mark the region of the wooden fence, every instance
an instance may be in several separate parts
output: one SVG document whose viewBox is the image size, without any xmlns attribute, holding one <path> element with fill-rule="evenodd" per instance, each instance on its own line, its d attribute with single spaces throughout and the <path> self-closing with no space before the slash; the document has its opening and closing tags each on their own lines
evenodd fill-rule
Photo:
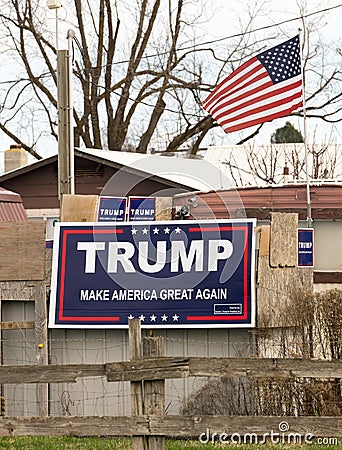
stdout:
<svg viewBox="0 0 342 450">
<path fill-rule="evenodd" d="M 165 449 L 165 436 L 197 438 L 204 433 L 213 432 L 235 433 L 241 435 L 266 435 L 271 430 L 278 431 L 280 423 L 287 423 L 287 432 L 304 436 L 308 433 L 317 437 L 342 437 L 342 418 L 309 416 L 303 417 L 227 416 L 186 416 L 164 415 L 165 407 L 164 403 L 165 379 L 192 377 L 233 377 L 290 379 L 305 378 L 331 379 L 342 378 L 342 362 L 338 360 L 331 361 L 323 360 L 259 358 L 258 357 L 240 358 L 163 357 L 163 337 L 146 337 L 141 341 L 140 321 L 134 318 L 130 323 L 129 337 L 130 361 L 101 364 L 34 365 L 0 366 L 0 384 L 38 383 L 46 389 L 47 383 L 75 382 L 78 378 L 100 376 L 106 377 L 109 382 L 122 381 L 131 381 L 132 416 L 78 417 L 74 416 L 0 417 L 0 435 L 5 436 L 36 435 L 108 436 L 133 436 L 133 449 Z"/>
</svg>

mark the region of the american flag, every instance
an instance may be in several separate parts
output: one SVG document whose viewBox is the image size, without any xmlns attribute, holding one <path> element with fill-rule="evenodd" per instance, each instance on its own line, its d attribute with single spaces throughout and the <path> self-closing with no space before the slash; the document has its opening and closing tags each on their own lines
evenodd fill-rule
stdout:
<svg viewBox="0 0 342 450">
<path fill-rule="evenodd" d="M 221 82 L 203 102 L 203 107 L 218 123 L 226 133 L 236 131 L 269 121 L 289 114 L 303 105 L 302 96 L 302 84 L 299 35 L 291 39 L 259 54 L 244 63 Z"/>
</svg>

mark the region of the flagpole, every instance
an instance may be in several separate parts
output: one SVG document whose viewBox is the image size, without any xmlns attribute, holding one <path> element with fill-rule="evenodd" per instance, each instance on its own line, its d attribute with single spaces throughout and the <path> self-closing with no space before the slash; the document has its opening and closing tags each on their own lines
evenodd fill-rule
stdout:
<svg viewBox="0 0 342 450">
<path fill-rule="evenodd" d="M 307 221 L 308 229 L 312 227 L 311 201 L 310 194 L 309 166 L 308 161 L 308 153 L 307 130 L 307 117 L 306 113 L 305 90 L 305 80 L 304 75 L 303 54 L 301 38 L 302 34 L 301 35 L 302 30 L 299 28 L 299 35 L 300 53 L 301 65 L 302 87 L 303 116 L 304 126 L 304 139 L 305 155 L 306 177 L 307 214 Z"/>
</svg>

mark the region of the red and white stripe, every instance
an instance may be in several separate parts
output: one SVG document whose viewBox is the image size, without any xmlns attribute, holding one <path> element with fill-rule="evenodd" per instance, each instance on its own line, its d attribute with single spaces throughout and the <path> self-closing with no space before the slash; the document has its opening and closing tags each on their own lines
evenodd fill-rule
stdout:
<svg viewBox="0 0 342 450">
<path fill-rule="evenodd" d="M 220 83 L 208 97 L 203 101 L 203 107 L 218 123 L 223 128 L 226 133 L 236 131 L 281 117 L 285 116 L 302 106 L 302 80 L 300 75 L 291 78 L 285 81 L 274 84 L 267 71 L 257 57 L 253 57 L 242 65 Z"/>
</svg>

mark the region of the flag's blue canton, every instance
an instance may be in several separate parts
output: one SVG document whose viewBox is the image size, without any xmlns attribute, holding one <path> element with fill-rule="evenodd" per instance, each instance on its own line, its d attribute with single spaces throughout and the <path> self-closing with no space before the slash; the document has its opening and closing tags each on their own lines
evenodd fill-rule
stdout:
<svg viewBox="0 0 342 450">
<path fill-rule="evenodd" d="M 297 36 L 283 43 L 257 55 L 257 57 L 266 69 L 274 84 L 285 81 L 300 74 L 301 72 L 300 49 L 299 36 Z"/>
</svg>

